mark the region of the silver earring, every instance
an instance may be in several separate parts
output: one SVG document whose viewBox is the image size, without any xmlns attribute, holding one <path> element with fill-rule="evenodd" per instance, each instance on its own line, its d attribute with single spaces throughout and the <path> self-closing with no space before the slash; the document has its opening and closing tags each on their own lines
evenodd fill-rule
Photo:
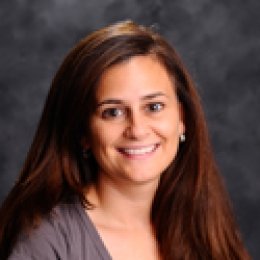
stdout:
<svg viewBox="0 0 260 260">
<path fill-rule="evenodd" d="M 186 138 L 185 134 L 184 133 L 180 135 L 180 142 L 185 142 Z"/>
</svg>

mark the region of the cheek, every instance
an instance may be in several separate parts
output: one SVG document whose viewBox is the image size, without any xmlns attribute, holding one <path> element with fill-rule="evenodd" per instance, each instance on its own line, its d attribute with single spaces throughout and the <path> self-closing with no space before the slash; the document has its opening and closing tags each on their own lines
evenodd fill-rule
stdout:
<svg viewBox="0 0 260 260">
<path fill-rule="evenodd" d="M 106 135 L 105 131 L 97 129 L 95 129 L 94 128 L 93 133 L 91 136 L 91 146 L 93 149 L 94 150 L 99 150 L 104 148 L 102 147 L 105 147 L 108 143 L 109 138 Z"/>
<path fill-rule="evenodd" d="M 114 143 L 117 139 L 119 135 L 119 131 L 118 131 L 117 127 L 111 127 L 111 125 L 101 124 L 94 124 L 96 125 L 92 125 L 91 132 L 91 145 L 95 150 L 104 149 L 105 149 Z"/>
<path fill-rule="evenodd" d="M 156 127 L 156 131 L 163 137 L 168 138 L 166 139 L 170 139 L 173 141 L 178 139 L 180 134 L 180 123 L 178 122 L 173 122 L 169 120 L 165 120 L 167 121 L 162 121 L 157 123 Z"/>
</svg>

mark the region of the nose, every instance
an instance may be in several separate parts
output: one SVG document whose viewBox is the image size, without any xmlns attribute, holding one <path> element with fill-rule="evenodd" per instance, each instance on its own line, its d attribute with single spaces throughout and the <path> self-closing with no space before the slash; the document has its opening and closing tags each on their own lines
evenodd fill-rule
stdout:
<svg viewBox="0 0 260 260">
<path fill-rule="evenodd" d="M 149 127 L 147 119 L 140 111 L 130 111 L 128 117 L 128 119 L 125 131 L 124 133 L 126 138 L 133 140 L 142 140 L 146 138 L 149 134 Z"/>
</svg>

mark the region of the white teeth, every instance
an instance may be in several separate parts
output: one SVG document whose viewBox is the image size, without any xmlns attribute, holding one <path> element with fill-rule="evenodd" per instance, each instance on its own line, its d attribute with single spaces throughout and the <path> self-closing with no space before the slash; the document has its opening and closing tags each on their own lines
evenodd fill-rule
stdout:
<svg viewBox="0 0 260 260">
<path fill-rule="evenodd" d="M 156 145 L 152 145 L 152 146 L 135 149 L 131 149 L 133 148 L 129 149 L 125 148 L 126 149 L 122 149 L 123 152 L 128 154 L 131 155 L 141 155 L 152 152 L 155 149 Z"/>
</svg>

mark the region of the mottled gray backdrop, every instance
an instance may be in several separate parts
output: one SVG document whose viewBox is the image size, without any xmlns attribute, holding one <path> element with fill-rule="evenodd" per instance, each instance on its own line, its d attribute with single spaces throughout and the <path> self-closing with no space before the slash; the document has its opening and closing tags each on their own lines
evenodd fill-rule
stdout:
<svg viewBox="0 0 260 260">
<path fill-rule="evenodd" d="M 32 139 L 52 77 L 67 52 L 79 39 L 95 29 L 119 20 L 131 19 L 146 25 L 153 25 L 174 44 L 186 63 L 197 84 L 202 97 L 217 160 L 223 173 L 246 244 L 254 259 L 260 259 L 260 157 L 259 149 L 260 143 L 260 126 L 258 113 L 260 112 L 260 0 L 220 0 L 216 1 L 203 0 L 62 0 L 31 1 L 27 0 L 1 0 L 0 5 L 0 123 L 0 203 L 11 187 L 20 169 Z"/>
</svg>

